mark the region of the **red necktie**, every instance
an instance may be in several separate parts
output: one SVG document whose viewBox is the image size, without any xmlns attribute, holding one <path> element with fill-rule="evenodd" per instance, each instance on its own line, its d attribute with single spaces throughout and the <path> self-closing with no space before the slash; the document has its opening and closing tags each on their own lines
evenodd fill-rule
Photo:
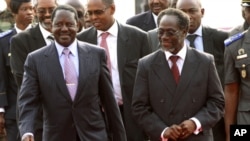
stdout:
<svg viewBox="0 0 250 141">
<path fill-rule="evenodd" d="M 111 74 L 111 67 L 110 56 L 108 47 L 106 39 L 109 35 L 109 33 L 107 32 L 103 32 L 101 35 L 101 39 L 102 37 L 101 41 L 100 46 L 104 48 L 105 48 L 106 53 L 107 57 L 107 65 L 109 69 L 109 70 Z"/>
<path fill-rule="evenodd" d="M 180 56 L 170 56 L 170 59 L 172 63 L 171 71 L 172 71 L 174 78 L 176 82 L 176 84 L 178 84 L 180 76 L 179 70 L 177 64 L 176 63 L 179 57 Z"/>
<path fill-rule="evenodd" d="M 72 59 L 70 59 L 70 53 L 71 53 L 69 49 L 65 47 L 63 51 L 64 57 L 64 70 L 66 85 L 67 87 L 72 100 L 74 100 L 76 94 L 78 83 L 78 78 L 76 70 L 74 65 Z"/>
</svg>

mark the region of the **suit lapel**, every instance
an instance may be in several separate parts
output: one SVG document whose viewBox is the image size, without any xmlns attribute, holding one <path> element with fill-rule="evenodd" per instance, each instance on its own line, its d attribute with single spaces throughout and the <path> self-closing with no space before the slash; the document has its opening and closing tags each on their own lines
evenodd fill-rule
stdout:
<svg viewBox="0 0 250 141">
<path fill-rule="evenodd" d="M 74 103 L 77 103 L 77 101 L 81 101 L 82 95 L 81 91 L 82 93 L 85 83 L 86 85 L 88 75 L 89 73 L 88 68 L 90 68 L 85 66 L 87 66 L 94 65 L 90 63 L 91 57 L 89 53 L 88 55 L 88 47 L 84 44 L 80 42 L 77 43 L 78 49 L 79 65 L 79 70 L 78 85 L 77 92 L 75 98 Z"/>
<path fill-rule="evenodd" d="M 32 36 L 35 44 L 34 47 L 33 51 L 34 50 L 39 49 L 40 48 L 47 45 L 46 44 L 46 43 L 44 39 L 43 40 L 43 36 L 39 27 L 39 25 L 35 25 L 37 26 L 32 29 L 30 30 L 32 30 L 31 33 Z"/>
<path fill-rule="evenodd" d="M 202 38 L 204 50 L 204 52 L 209 52 L 207 53 L 213 54 L 213 45 L 214 47 L 213 42 L 211 32 L 208 28 L 204 27 L 202 27 Z"/>
<path fill-rule="evenodd" d="M 177 88 L 176 93 L 175 93 L 173 101 L 174 105 L 173 107 L 175 107 L 175 105 L 179 104 L 180 98 L 184 94 L 186 94 L 187 89 L 188 89 L 192 79 L 195 78 L 195 75 L 198 70 L 199 62 L 200 62 L 199 60 L 194 53 L 194 49 L 189 47 L 188 46 L 187 53 L 183 67 L 180 80 L 178 85 Z"/>
<path fill-rule="evenodd" d="M 144 28 L 151 29 L 152 29 L 156 28 L 156 23 L 155 22 L 151 11 L 148 11 L 143 24 Z"/>
<path fill-rule="evenodd" d="M 47 62 L 51 62 L 47 64 L 48 73 L 53 77 L 54 83 L 56 83 L 56 84 L 64 97 L 70 101 L 68 102 L 72 102 L 71 98 L 68 92 L 64 78 L 63 73 L 59 60 L 58 52 L 57 51 L 54 43 L 49 46 L 46 48 L 50 48 L 45 53 L 45 59 L 47 59 Z"/>
<path fill-rule="evenodd" d="M 128 36 L 126 30 L 123 29 L 122 25 L 118 24 L 118 31 L 117 46 L 117 52 L 118 68 L 119 70 L 123 70 L 127 58 L 126 55 L 128 55 L 130 50 L 129 49 L 128 47 L 127 49 L 127 45 L 129 34 Z M 119 76 L 122 76 L 122 71 L 119 71 Z M 120 77 L 120 82 L 123 82 L 122 77 Z"/>
<path fill-rule="evenodd" d="M 157 53 L 158 55 L 154 61 L 154 64 L 153 62 L 152 68 L 157 77 L 159 78 L 166 87 L 171 95 L 173 95 L 175 94 L 176 86 L 175 81 L 170 68 L 166 59 L 164 52 L 162 50 L 158 50 Z"/>
</svg>

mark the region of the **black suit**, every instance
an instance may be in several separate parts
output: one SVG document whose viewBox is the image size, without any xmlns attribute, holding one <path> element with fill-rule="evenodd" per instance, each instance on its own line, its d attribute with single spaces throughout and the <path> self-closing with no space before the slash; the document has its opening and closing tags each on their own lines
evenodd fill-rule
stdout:
<svg viewBox="0 0 250 141">
<path fill-rule="evenodd" d="M 0 94 L 0 107 L 4 108 L 5 109 L 5 113 L 4 115 L 7 134 L 7 139 L 10 141 L 17 141 L 18 135 L 18 131 L 16 119 L 16 111 L 17 91 L 17 86 L 10 68 L 10 43 L 11 37 L 18 33 L 13 28 L 12 31 L 6 35 L 2 37 L 0 37 Z"/>
<path fill-rule="evenodd" d="M 107 129 L 109 129 L 111 138 L 114 139 L 110 141 L 126 141 L 126 136 L 120 113 L 113 94 L 112 85 L 106 64 L 105 50 L 94 45 L 78 41 L 77 45 L 79 65 L 79 72 L 77 92 L 73 101 L 72 100 L 66 85 L 61 65 L 59 61 L 59 57 L 58 52 L 54 43 L 29 54 L 26 60 L 24 67 L 25 73 L 24 72 L 23 82 L 21 86 L 18 107 L 19 105 L 20 116 L 19 127 L 21 135 L 28 132 L 34 133 L 33 125 L 37 114 L 39 114 L 38 110 L 42 104 L 43 106 L 44 115 L 43 132 L 43 141 L 76 141 L 78 136 L 81 141 L 108 141 Z M 104 110 L 109 124 L 106 124 L 98 101 L 101 101 Z"/>
<path fill-rule="evenodd" d="M 209 27 L 203 26 L 202 29 L 202 36 L 204 51 L 213 55 L 215 59 L 215 63 L 217 71 L 219 75 L 220 80 L 222 84 L 223 87 L 224 85 L 224 47 L 224 40 L 228 37 L 228 33 L 214 29 Z M 215 141 L 224 141 L 225 139 L 224 121 L 223 118 L 214 126 L 213 131 Z M 160 45 L 159 46 L 159 41 L 156 36 L 157 36 L 157 31 L 156 29 L 148 32 L 148 34 L 150 45 L 153 51 L 159 49 Z M 157 42 L 155 41 L 157 38 Z"/>
<path fill-rule="evenodd" d="M 23 69 L 26 58 L 29 53 L 42 47 L 46 45 L 46 43 L 43 38 L 42 34 L 40 30 L 39 25 L 36 25 L 35 27 L 28 30 L 20 33 L 13 37 L 11 41 L 11 50 L 10 48 L 11 56 L 10 63 L 13 74 L 15 79 L 17 83 L 19 90 L 22 83 L 22 82 L 24 70 Z M 40 116 L 39 114 L 37 119 L 39 119 L 36 123 L 37 130 L 35 138 L 36 141 L 41 141 L 42 135 L 42 110 L 40 107 Z"/>
<path fill-rule="evenodd" d="M 134 83 L 138 60 L 142 57 L 148 54 L 150 51 L 148 44 L 147 36 L 146 33 L 133 27 L 125 25 L 119 24 L 118 25 L 117 50 L 117 55 L 119 75 L 123 101 L 123 110 L 124 123 L 127 134 L 127 137 L 128 141 L 143 141 L 143 136 L 142 132 L 137 126 L 137 125 L 132 117 L 131 112 L 131 105 L 133 90 Z M 95 44 L 97 44 L 97 30 L 93 27 L 87 29 L 83 32 L 79 34 L 78 39 L 84 41 Z"/>
<path fill-rule="evenodd" d="M 209 54 L 200 52 L 187 46 L 187 51 L 178 85 L 177 86 L 163 50 L 158 50 L 143 58 L 139 61 L 136 78 L 134 89 L 132 106 L 134 114 L 138 122 L 150 136 L 151 141 L 160 141 L 161 134 L 166 127 L 169 127 L 174 124 L 179 124 L 188 119 L 194 117 L 200 121 L 203 130 L 197 135 L 192 134 L 187 138 L 180 141 L 213 141 L 212 131 L 211 129 L 221 117 L 223 115 L 224 105 L 224 99 L 223 92 L 215 66 L 213 56 Z"/>
<path fill-rule="evenodd" d="M 46 43 L 43 38 L 42 34 L 38 25 L 35 26 L 35 27 L 21 33 L 13 37 L 11 43 L 11 59 L 10 61 L 12 70 L 15 78 L 17 82 L 18 87 L 20 87 L 22 82 L 23 74 L 23 69 L 24 63 L 28 54 L 29 53 L 46 45 Z"/>
<path fill-rule="evenodd" d="M 153 29 L 156 28 L 156 24 L 154 20 L 154 18 L 152 14 L 152 11 L 148 10 L 150 11 L 147 11 L 143 13 L 141 13 L 130 18 L 126 21 L 126 24 L 132 25 L 137 27 L 145 31 L 148 31 Z"/>
</svg>

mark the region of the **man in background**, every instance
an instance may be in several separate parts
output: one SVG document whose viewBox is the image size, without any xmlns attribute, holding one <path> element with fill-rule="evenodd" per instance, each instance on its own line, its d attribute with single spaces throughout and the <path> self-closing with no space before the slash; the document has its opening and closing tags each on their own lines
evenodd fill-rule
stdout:
<svg viewBox="0 0 250 141">
<path fill-rule="evenodd" d="M 115 20 L 114 15 L 116 8 L 114 0 L 88 0 L 87 5 L 87 13 L 94 27 L 91 27 L 79 34 L 78 39 L 84 41 L 95 44 L 99 45 L 106 49 L 107 55 L 107 61 L 111 76 L 114 90 L 114 93 L 122 115 L 128 141 L 144 141 L 145 137 L 141 129 L 140 129 L 132 116 L 131 110 L 131 106 L 135 75 L 137 67 L 137 63 L 140 58 L 150 53 L 150 49 L 148 43 L 147 36 L 146 32 L 134 27 L 130 26 L 124 25 Z"/>
<path fill-rule="evenodd" d="M 148 31 L 156 28 L 157 26 L 157 17 L 160 11 L 162 11 L 164 9 L 168 8 L 169 3 L 168 0 L 148 0 L 148 4 L 150 9 L 147 11 L 134 16 L 130 18 L 126 21 L 126 24 L 132 25 L 137 27 L 145 31 Z"/>
<path fill-rule="evenodd" d="M 27 56 L 29 53 L 42 47 L 48 45 L 52 43 L 51 30 L 51 15 L 52 11 L 56 8 L 57 4 L 57 0 L 34 0 L 34 13 L 38 20 L 38 24 L 35 27 L 16 35 L 12 37 L 11 44 L 10 53 L 11 51 L 10 65 L 15 79 L 19 90 L 22 83 L 22 82 L 24 70 L 23 71 L 25 61 Z M 41 141 L 42 139 L 42 129 L 43 131 L 42 122 L 42 118 L 43 116 L 42 111 L 42 107 L 40 107 L 40 111 L 37 119 L 38 119 L 36 123 L 36 133 L 35 140 L 37 141 Z"/>
<path fill-rule="evenodd" d="M 7 140 L 10 141 L 20 141 L 20 139 L 17 124 L 16 106 L 17 99 L 18 89 L 11 70 L 10 63 L 10 59 L 11 55 L 10 50 L 10 43 L 12 36 L 13 36 L 27 29 L 31 28 L 31 24 L 33 20 L 33 8 L 31 0 L 11 0 L 10 3 L 10 7 L 11 11 L 14 16 L 15 20 L 14 28 L 9 30 L 2 33 L 2 36 L 0 36 L 0 91 L 0 121 L 5 121 L 4 123 L 0 122 L 1 125 L 4 124 L 7 134 Z"/>
</svg>

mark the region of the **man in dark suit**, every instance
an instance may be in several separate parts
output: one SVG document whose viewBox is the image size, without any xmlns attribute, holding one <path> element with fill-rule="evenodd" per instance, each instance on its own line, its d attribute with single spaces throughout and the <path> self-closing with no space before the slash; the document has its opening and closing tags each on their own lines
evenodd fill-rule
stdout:
<svg viewBox="0 0 250 141">
<path fill-rule="evenodd" d="M 115 12 L 115 6 L 113 0 L 89 0 L 87 4 L 87 13 L 93 25 L 93 27 L 87 29 L 78 36 L 78 39 L 84 41 L 95 44 L 101 45 L 101 36 L 105 33 L 110 33 L 106 40 L 108 48 L 106 49 L 108 57 L 109 55 L 110 69 L 114 90 L 114 94 L 116 98 L 120 108 L 124 123 L 127 137 L 129 141 L 144 141 L 144 136 L 142 132 L 133 119 L 131 113 L 131 105 L 133 89 L 138 60 L 142 57 L 148 54 L 150 51 L 148 44 L 147 36 L 145 32 L 139 29 L 134 27 L 121 24 L 115 20 L 113 16 Z"/>
<path fill-rule="evenodd" d="M 200 52 L 186 45 L 184 41 L 189 27 L 189 17 L 183 12 L 176 9 L 170 8 L 162 11 L 159 15 L 159 38 L 162 49 L 155 52 L 139 60 L 134 89 L 132 107 L 134 115 L 138 122 L 150 137 L 151 141 L 167 140 L 197 141 L 213 141 L 212 128 L 222 116 L 224 107 L 224 100 L 222 87 L 214 64 L 214 59 L 212 55 Z"/>
<path fill-rule="evenodd" d="M 112 83 L 106 63 L 106 59 L 105 50 L 97 46 L 76 40 L 76 36 L 78 29 L 78 18 L 76 10 L 72 7 L 67 5 L 61 5 L 56 8 L 52 14 L 52 32 L 55 38 L 55 42 L 47 46 L 29 54 L 24 65 L 24 76 L 22 85 L 20 90 L 19 103 L 20 118 L 19 123 L 20 132 L 25 141 L 33 141 L 33 135 L 27 133 L 34 133 L 34 123 L 40 106 L 43 105 L 44 117 L 44 125 L 43 140 L 48 141 L 59 141 L 63 140 L 68 141 L 109 141 L 107 133 L 110 133 L 112 141 L 126 141 L 126 137 L 124 128 L 117 104 L 113 94 Z M 103 109 L 106 116 L 101 115 Z M 99 100 L 102 104 L 102 109 L 99 104 Z M 108 124 L 104 123 L 107 119 Z"/>
<path fill-rule="evenodd" d="M 194 45 L 196 49 L 209 53 L 213 55 L 215 59 L 215 63 L 217 71 L 219 75 L 222 86 L 224 86 L 224 48 L 225 50 L 224 44 L 224 40 L 228 37 L 228 33 L 204 26 L 201 25 L 201 21 L 205 11 L 200 0 L 178 0 L 176 8 L 181 10 L 185 12 L 189 15 L 190 19 L 190 26 L 186 41 L 187 44 L 189 44 L 188 37 L 193 35 L 197 36 L 194 41 Z M 224 141 L 225 139 L 224 117 L 213 127 L 214 140 L 217 141 Z"/>
<path fill-rule="evenodd" d="M 23 74 L 24 70 L 23 69 L 25 60 L 28 54 L 29 53 L 42 47 L 51 43 L 52 42 L 48 39 L 47 39 L 50 34 L 51 36 L 51 14 L 53 10 L 57 5 L 57 0 L 33 0 L 35 16 L 37 17 L 38 23 L 35 27 L 16 35 L 12 37 L 10 51 L 11 52 L 10 65 L 15 79 L 19 90 L 22 82 Z M 40 108 L 40 116 L 39 114 L 40 120 L 39 119 L 36 123 L 37 127 L 36 137 L 36 141 L 41 141 L 42 133 L 42 111 Z"/>
<path fill-rule="evenodd" d="M 11 43 L 11 58 L 10 60 L 11 68 L 13 72 L 15 79 L 17 82 L 18 87 L 20 87 L 22 82 L 23 72 L 23 66 L 26 58 L 28 54 L 29 53 L 46 45 L 50 44 L 51 41 L 47 38 L 51 33 L 51 14 L 53 10 L 57 5 L 57 0 L 35 0 L 34 2 L 34 6 L 35 14 L 38 20 L 38 24 L 33 28 L 27 31 L 21 33 L 13 37 Z"/>
<path fill-rule="evenodd" d="M 156 21 L 158 13 L 164 9 L 168 8 L 169 3 L 168 0 L 148 0 L 148 3 L 150 10 L 147 11 L 134 16 L 130 18 L 126 21 L 126 24 L 132 25 L 137 27 L 145 31 L 148 31 L 153 29 L 157 27 L 157 21 Z"/>
<path fill-rule="evenodd" d="M 12 37 L 13 36 L 29 28 L 31 28 L 31 24 L 33 19 L 33 8 L 31 0 L 12 0 L 10 3 L 10 8 L 12 12 L 12 13 L 15 17 L 15 24 L 14 28 L 3 33 L 1 33 L 0 42 L 0 97 L 0 124 L 5 126 L 5 128 L 7 132 L 7 140 L 10 141 L 18 141 L 21 139 L 18 135 L 18 130 L 16 118 L 16 112 L 17 90 L 17 86 L 14 79 L 10 66 L 10 56 L 11 58 L 10 49 L 10 41 Z M 1 121 L 5 121 L 6 122 L 1 122 Z"/>
</svg>

